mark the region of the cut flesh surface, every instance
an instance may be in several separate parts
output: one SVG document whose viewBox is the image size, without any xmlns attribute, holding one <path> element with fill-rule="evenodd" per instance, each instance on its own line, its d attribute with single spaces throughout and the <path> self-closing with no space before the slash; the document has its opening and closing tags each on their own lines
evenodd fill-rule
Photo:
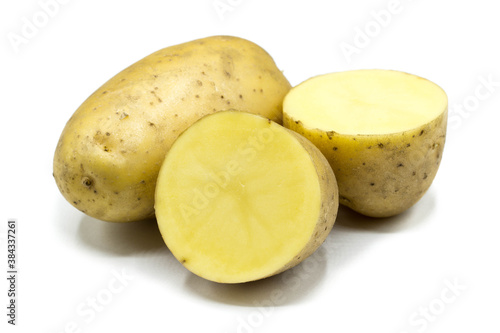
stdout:
<svg viewBox="0 0 500 333">
<path fill-rule="evenodd" d="M 156 189 L 155 208 L 159 228 L 167 245 L 177 259 L 192 272 L 209 280 L 227 283 L 245 282 L 269 276 L 278 271 L 299 254 L 311 238 L 319 217 L 321 204 L 321 190 L 317 172 L 309 154 L 289 131 L 275 123 L 261 117 L 242 112 L 224 111 L 205 117 L 193 125 L 178 138 L 167 155 L 160 172 Z"/>
<path fill-rule="evenodd" d="M 447 107 L 447 98 L 445 92 L 438 86 L 432 82 L 414 75 L 398 71 L 373 69 L 349 71 L 326 74 L 312 78 L 298 85 L 285 97 L 283 109 L 286 114 L 296 121 L 300 121 L 307 127 L 349 135 L 364 135 L 397 133 L 413 129 L 429 122 L 441 115 Z"/>
</svg>

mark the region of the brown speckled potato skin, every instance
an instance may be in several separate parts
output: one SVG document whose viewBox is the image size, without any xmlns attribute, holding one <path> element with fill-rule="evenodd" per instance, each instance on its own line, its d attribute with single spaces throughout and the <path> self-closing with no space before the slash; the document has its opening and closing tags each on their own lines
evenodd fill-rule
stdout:
<svg viewBox="0 0 500 333">
<path fill-rule="evenodd" d="M 367 135 L 340 135 L 334 132 L 326 132 L 315 129 L 306 128 L 300 121 L 296 121 L 284 114 L 284 126 L 299 133 L 314 143 L 321 151 L 329 161 L 335 174 L 339 188 L 340 203 L 362 214 L 373 217 L 387 217 L 399 214 L 414 205 L 424 194 L 430 186 L 436 174 L 441 161 L 445 140 L 447 121 L 447 109 L 439 117 L 427 124 L 412 130 L 394 134 L 373 136 Z"/>
<path fill-rule="evenodd" d="M 58 187 L 67 201 L 86 214 L 105 221 L 120 222 L 143 220 L 154 216 L 154 193 L 157 175 L 166 153 L 178 135 L 203 116 L 223 109 L 236 109 L 264 116 L 278 123 L 282 122 L 282 100 L 291 87 L 268 53 L 254 43 L 240 38 L 224 36 L 214 36 L 166 48 L 152 54 L 120 72 L 91 95 L 76 111 L 67 123 L 62 133 L 54 155 L 53 174 Z"/>
<path fill-rule="evenodd" d="M 295 132 L 290 131 L 309 154 L 312 160 L 320 179 L 321 203 L 321 208 L 316 227 L 309 241 L 298 255 L 281 269 L 274 273 L 273 275 L 283 272 L 295 266 L 303 261 L 317 250 L 323 243 L 332 229 L 337 217 L 339 204 L 339 193 L 336 178 L 327 160 L 316 146 L 315 146 L 308 140 Z"/>
</svg>

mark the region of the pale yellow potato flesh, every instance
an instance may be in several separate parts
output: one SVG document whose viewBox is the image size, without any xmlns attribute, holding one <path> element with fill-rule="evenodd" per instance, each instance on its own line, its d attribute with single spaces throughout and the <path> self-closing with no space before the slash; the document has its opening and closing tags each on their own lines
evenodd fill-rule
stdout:
<svg viewBox="0 0 500 333">
<path fill-rule="evenodd" d="M 447 96 L 439 86 L 423 78 L 403 72 L 386 70 L 357 70 L 322 75 L 310 79 L 293 88 L 286 96 L 283 104 L 284 116 L 284 126 L 302 134 L 316 145 L 329 161 L 336 176 L 339 188 L 340 203 L 368 216 L 377 217 L 389 217 L 403 212 L 416 203 L 429 188 L 437 172 L 442 156 L 445 141 L 447 121 Z"/>
<path fill-rule="evenodd" d="M 54 177 L 61 194 L 75 207 L 88 215 L 101 220 L 116 222 L 137 221 L 154 217 L 154 192 L 158 172 L 168 150 L 179 134 L 201 117 L 224 109 L 235 108 L 260 115 L 280 123 L 282 118 L 282 101 L 291 86 L 268 53 L 256 44 L 241 38 L 226 36 L 213 36 L 165 48 L 154 53 L 133 64 L 112 78 L 91 95 L 76 111 L 67 123 L 62 133 L 54 155 Z"/>
<path fill-rule="evenodd" d="M 156 187 L 155 208 L 159 228 L 165 242 L 176 258 L 192 272 L 208 280 L 224 283 L 238 283 L 256 280 L 276 274 L 294 266 L 314 252 L 323 242 L 334 224 L 338 207 L 338 193 L 335 177 L 328 163 L 316 147 L 302 137 L 267 119 L 244 112 L 226 111 L 204 117 L 193 125 L 178 138 L 168 153 L 160 171 Z"/>
</svg>

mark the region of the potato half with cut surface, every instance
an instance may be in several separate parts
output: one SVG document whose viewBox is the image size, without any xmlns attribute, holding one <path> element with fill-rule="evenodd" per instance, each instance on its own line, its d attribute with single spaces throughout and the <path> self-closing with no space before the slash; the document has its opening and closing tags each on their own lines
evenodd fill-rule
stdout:
<svg viewBox="0 0 500 333">
<path fill-rule="evenodd" d="M 226 36 L 213 36 L 165 48 L 150 55 L 130 66 L 112 78 L 91 95 L 76 111 L 67 123 L 62 133 L 54 155 L 54 175 L 58 188 L 67 201 L 86 214 L 98 219 L 114 222 L 136 221 L 154 217 L 154 193 L 157 175 L 167 152 L 178 135 L 201 117 L 223 109 L 236 108 L 263 116 L 281 123 L 283 98 L 291 86 L 268 53 L 256 44 L 241 38 Z"/>
<path fill-rule="evenodd" d="M 315 251 L 325 240 L 335 221 L 338 207 L 338 191 L 335 177 L 328 162 L 317 148 L 305 138 L 263 117 L 239 111 L 223 111 L 202 118 L 183 133 L 172 146 L 161 168 L 157 182 L 155 200 L 155 210 L 160 231 L 166 244 L 175 256 L 187 269 L 206 279 L 223 283 L 239 283 L 265 278 L 295 266 Z"/>
<path fill-rule="evenodd" d="M 294 87 L 284 99 L 284 126 L 302 134 L 316 145 L 329 161 L 336 176 L 339 188 L 340 203 L 362 214 L 374 217 L 388 217 L 401 213 L 416 203 L 429 188 L 437 172 L 442 156 L 445 140 L 447 121 L 447 96 L 441 88 L 432 82 L 417 76 L 398 71 L 386 70 L 357 70 L 326 74 L 312 78 Z"/>
</svg>

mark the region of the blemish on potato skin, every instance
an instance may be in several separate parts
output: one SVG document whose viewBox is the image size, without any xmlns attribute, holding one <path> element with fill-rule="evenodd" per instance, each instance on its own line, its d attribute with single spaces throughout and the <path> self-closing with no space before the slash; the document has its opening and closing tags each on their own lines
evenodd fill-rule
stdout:
<svg viewBox="0 0 500 333">
<path fill-rule="evenodd" d="M 342 201 L 349 203 L 351 202 L 351 200 L 344 196 L 339 196 L 339 199 Z"/>
<path fill-rule="evenodd" d="M 92 179 L 88 177 L 83 177 L 82 180 L 82 184 L 86 187 L 90 189 L 92 187 L 93 183 Z"/>
<path fill-rule="evenodd" d="M 154 90 L 150 91 L 150 93 L 154 95 L 159 103 L 162 103 L 162 99 L 158 96 Z"/>
<path fill-rule="evenodd" d="M 396 166 L 398 167 L 402 167 L 405 165 L 402 163 L 400 163 Z"/>
</svg>

